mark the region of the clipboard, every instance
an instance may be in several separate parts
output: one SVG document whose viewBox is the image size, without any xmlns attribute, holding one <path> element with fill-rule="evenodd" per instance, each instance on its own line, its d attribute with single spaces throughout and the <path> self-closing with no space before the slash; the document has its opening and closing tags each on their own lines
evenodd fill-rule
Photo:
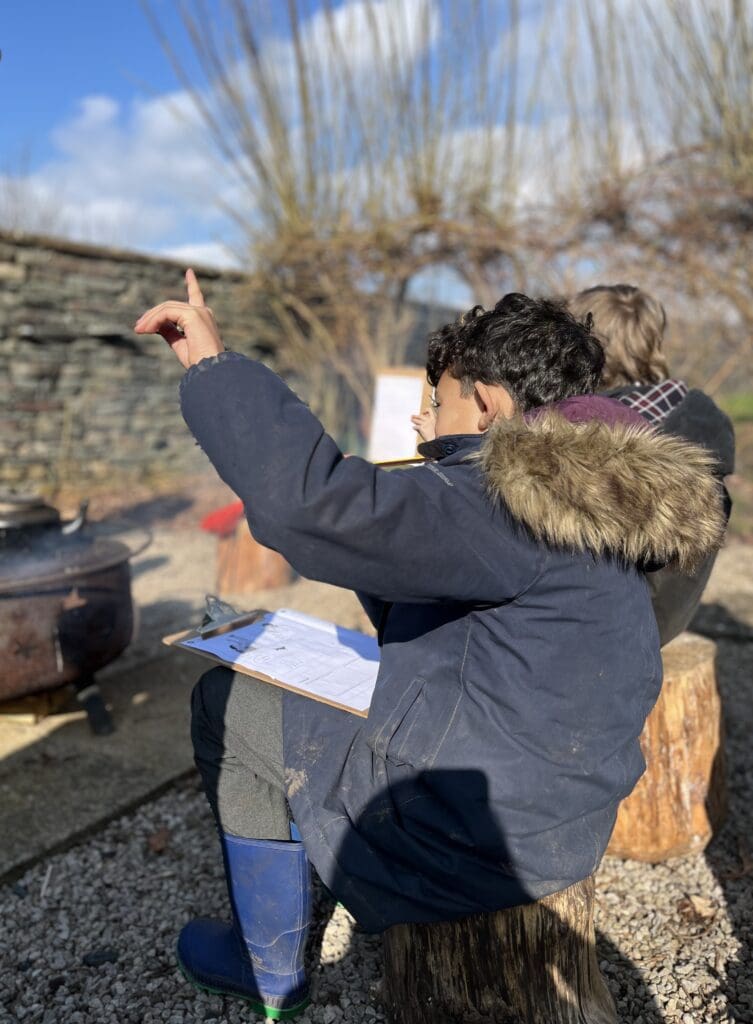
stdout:
<svg viewBox="0 0 753 1024">
<path fill-rule="evenodd" d="M 265 609 L 256 609 L 251 612 L 241 613 L 230 619 L 226 619 L 216 622 L 210 622 L 205 625 L 180 631 L 162 638 L 162 643 L 168 646 L 172 646 L 184 640 L 203 638 L 208 639 L 253 623 L 269 612 Z"/>
<path fill-rule="evenodd" d="M 368 716 L 368 708 L 379 668 L 379 653 L 376 639 L 320 619 L 287 609 L 272 612 L 257 609 L 201 627 L 183 630 L 162 638 L 164 644 L 193 652 L 217 664 L 222 664 L 240 673 L 364 718 Z"/>
<path fill-rule="evenodd" d="M 421 465 L 428 461 L 430 461 L 419 455 L 414 457 L 388 460 L 375 462 L 375 465 L 381 469 L 390 470 L 408 468 L 413 468 Z"/>
</svg>

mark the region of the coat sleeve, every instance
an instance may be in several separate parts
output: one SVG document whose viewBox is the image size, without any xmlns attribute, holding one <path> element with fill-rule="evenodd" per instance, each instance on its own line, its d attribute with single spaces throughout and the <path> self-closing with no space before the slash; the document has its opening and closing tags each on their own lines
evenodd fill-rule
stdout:
<svg viewBox="0 0 753 1024">
<path fill-rule="evenodd" d="M 251 530 L 259 542 L 282 553 L 300 575 L 369 594 L 383 601 L 404 602 L 458 601 L 495 603 L 512 599 L 526 587 L 538 570 L 528 544 L 525 558 L 520 544 L 513 543 L 508 566 L 499 566 L 500 521 L 493 544 L 492 508 L 480 492 L 476 501 L 470 500 L 466 488 L 446 483 L 425 468 L 389 473 L 358 457 L 345 458 L 313 414 L 272 371 L 261 364 L 229 351 L 191 367 L 181 383 L 182 411 L 187 424 L 220 476 L 243 501 Z M 462 476 L 467 480 L 480 469 L 464 466 Z"/>
<path fill-rule="evenodd" d="M 691 389 L 686 397 L 666 418 L 663 424 L 663 430 L 668 433 L 678 435 L 711 451 L 716 457 L 718 464 L 718 476 L 723 477 L 734 472 L 735 456 L 735 441 L 734 428 L 731 420 L 714 402 L 711 398 L 698 389 Z"/>
<path fill-rule="evenodd" d="M 378 598 L 363 592 L 356 592 L 356 596 L 374 628 L 378 631 L 383 621 L 384 614 L 387 604 Z"/>
</svg>

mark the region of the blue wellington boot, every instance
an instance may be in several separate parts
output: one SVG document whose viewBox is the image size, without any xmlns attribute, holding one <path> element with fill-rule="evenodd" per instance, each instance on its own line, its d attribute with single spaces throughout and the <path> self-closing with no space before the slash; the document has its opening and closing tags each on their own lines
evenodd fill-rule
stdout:
<svg viewBox="0 0 753 1024">
<path fill-rule="evenodd" d="M 308 983 L 304 969 L 304 953 L 311 913 L 310 869 L 302 842 L 247 839 L 224 833 L 221 837 L 233 917 L 233 924 L 203 917 L 190 922 L 180 932 L 177 951 L 179 963 L 187 979 L 205 990 L 246 999 L 256 1011 L 272 1019 L 283 1020 L 293 1017 L 308 1005 Z"/>
</svg>

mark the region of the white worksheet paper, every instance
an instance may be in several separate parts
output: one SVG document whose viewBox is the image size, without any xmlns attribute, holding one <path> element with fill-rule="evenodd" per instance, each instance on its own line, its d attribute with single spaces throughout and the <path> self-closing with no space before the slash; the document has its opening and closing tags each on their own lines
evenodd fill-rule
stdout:
<svg viewBox="0 0 753 1024">
<path fill-rule="evenodd" d="M 186 639 L 180 642 L 181 646 L 211 654 L 225 662 L 272 678 L 313 696 L 363 712 L 368 710 L 379 666 L 379 648 L 375 638 L 296 611 L 283 609 L 276 612 L 265 614 L 259 621 L 214 637 Z"/>
<path fill-rule="evenodd" d="M 424 375 L 392 373 L 378 376 L 375 383 L 375 394 L 367 459 L 374 462 L 394 460 L 415 457 L 417 436 L 410 419 L 411 415 L 420 413 L 424 382 Z"/>
</svg>

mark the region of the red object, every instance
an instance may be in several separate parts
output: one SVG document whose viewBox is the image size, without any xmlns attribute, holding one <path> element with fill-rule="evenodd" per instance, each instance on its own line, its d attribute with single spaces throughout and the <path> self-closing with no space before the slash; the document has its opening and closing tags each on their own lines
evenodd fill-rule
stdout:
<svg viewBox="0 0 753 1024">
<path fill-rule="evenodd" d="M 231 535 L 243 517 L 244 511 L 243 502 L 239 500 L 207 514 L 200 522 L 200 527 L 205 531 L 214 533 L 221 537 L 225 537 Z"/>
</svg>

